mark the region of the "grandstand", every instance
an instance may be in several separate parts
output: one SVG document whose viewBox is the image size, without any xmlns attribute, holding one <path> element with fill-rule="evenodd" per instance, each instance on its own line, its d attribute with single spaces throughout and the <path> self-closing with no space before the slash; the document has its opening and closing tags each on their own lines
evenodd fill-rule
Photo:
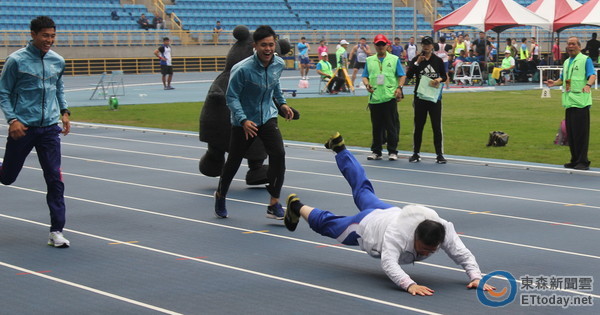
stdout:
<svg viewBox="0 0 600 315">
<path fill-rule="evenodd" d="M 8 0 L 2 2 L 0 9 L 0 14 L 4 17 L 0 22 L 0 30 L 20 30 L 29 28 L 29 21 L 39 15 L 46 15 L 51 16 L 60 27 L 61 30 L 76 31 L 82 30 L 89 31 L 130 31 L 140 29 L 136 22 L 142 13 L 151 18 L 154 14 L 150 12 L 146 6 L 142 4 L 122 4 L 117 0 L 97 0 L 91 1 L 87 0 Z M 118 20 L 111 20 L 111 11 L 116 11 L 121 18 Z"/>
<path fill-rule="evenodd" d="M 253 29 L 262 24 L 268 24 L 277 29 L 290 30 L 371 30 L 390 29 L 392 25 L 392 0 L 370 0 L 367 6 L 363 0 L 343 0 L 325 3 L 317 0 L 272 0 L 252 2 L 241 0 L 234 0 L 219 2 L 192 0 L 178 0 L 175 4 L 166 6 L 168 13 L 176 13 L 182 20 L 185 27 L 191 30 L 205 30 L 213 28 L 215 21 L 219 20 L 225 28 L 230 29 L 239 24 L 244 24 Z M 413 7 L 395 7 L 395 15 L 402 18 L 396 19 L 396 29 L 413 29 Z M 417 29 L 431 29 L 431 24 L 426 22 L 423 14 L 417 14 Z M 269 12 L 268 16 L 264 15 L 267 10 Z M 243 10 L 238 9 L 243 6 Z"/>
<path fill-rule="evenodd" d="M 400 37 L 404 42 L 411 36 L 432 35 L 432 24 L 435 19 L 448 14 L 470 0 L 360 0 L 340 0 L 329 2 L 318 0 L 265 0 L 249 2 L 244 0 L 209 1 L 203 0 L 2 0 L 0 27 L 0 59 L 29 42 L 29 23 L 32 18 L 42 14 L 50 16 L 57 22 L 59 32 L 55 46 L 66 59 L 84 59 L 76 63 L 90 65 L 89 58 L 103 65 L 99 68 L 87 66 L 83 73 L 98 73 L 112 69 L 108 65 L 123 65 L 122 61 L 100 62 L 112 58 L 130 58 L 136 73 L 144 73 L 143 65 L 153 63 L 151 51 L 162 42 L 162 37 L 169 36 L 176 47 L 176 58 L 193 56 L 197 59 L 184 59 L 183 71 L 211 71 L 219 67 L 230 46 L 234 41 L 230 31 L 236 26 L 242 24 L 252 29 L 262 24 L 271 24 L 279 34 L 293 43 L 303 36 L 314 45 L 324 38 L 333 47 L 342 38 L 354 43 L 361 37 L 371 38 L 378 33 Z M 167 30 L 141 30 L 136 21 L 143 12 L 150 20 L 156 12 L 166 20 Z M 527 27 L 518 27 L 503 32 L 502 37 L 528 37 L 538 30 Z M 589 36 L 589 28 L 574 28 L 561 33 L 561 37 L 570 35 Z M 224 31 L 216 44 L 213 40 L 212 31 L 216 21 L 221 21 Z M 539 31 L 538 38 L 547 51 L 551 33 Z M 442 31 L 446 33 L 461 31 L 476 33 L 474 28 L 456 27 Z M 535 0 L 516 0 L 519 4 L 527 6 Z M 120 16 L 120 20 L 111 20 L 111 14 L 114 10 Z M 577 0 L 583 4 L 589 0 Z M 73 70 L 73 74 L 82 72 Z"/>
</svg>

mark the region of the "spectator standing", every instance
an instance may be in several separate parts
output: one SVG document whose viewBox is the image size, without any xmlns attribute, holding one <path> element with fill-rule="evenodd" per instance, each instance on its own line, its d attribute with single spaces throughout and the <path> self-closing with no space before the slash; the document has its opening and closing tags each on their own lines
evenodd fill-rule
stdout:
<svg viewBox="0 0 600 315">
<path fill-rule="evenodd" d="M 504 51 L 510 51 L 510 55 L 514 58 L 516 59 L 517 57 L 518 52 L 517 48 L 514 47 L 512 43 L 513 43 L 514 39 L 508 38 L 506 40 L 506 47 Z"/>
<path fill-rule="evenodd" d="M 517 42 L 517 39 L 516 38 L 512 38 L 511 40 L 511 44 L 517 52 L 517 55 L 513 57 L 515 57 L 515 59 L 518 59 L 519 49 L 520 51 L 520 46 Z"/>
<path fill-rule="evenodd" d="M 523 73 L 528 74 L 529 72 L 528 61 L 530 56 L 529 54 L 529 50 L 527 46 L 527 38 L 522 38 L 521 40 L 521 44 L 519 50 L 518 69 Z"/>
<path fill-rule="evenodd" d="M 469 34 L 464 34 L 463 38 L 464 40 L 465 46 L 465 50 L 466 48 L 467 53 L 472 50 L 472 42 L 471 42 Z"/>
<path fill-rule="evenodd" d="M 433 54 L 433 38 L 426 36 L 421 40 L 422 48 L 422 53 L 411 61 L 407 76 L 407 80 L 416 77 L 414 103 L 413 101 L 414 115 L 413 154 L 408 161 L 415 163 L 420 161 L 420 151 L 422 140 L 422 135 L 428 113 L 430 118 L 433 132 L 433 138 L 436 155 L 436 163 L 444 165 L 447 161 L 443 155 L 442 111 L 442 103 L 441 94 L 436 102 L 420 99 L 417 95 L 417 91 L 423 77 L 427 77 L 431 79 L 430 86 L 438 88 L 439 84 L 447 80 L 447 75 L 445 71 L 442 59 Z"/>
<path fill-rule="evenodd" d="M 172 56 L 172 49 L 170 43 L 170 39 L 166 36 L 163 40 L 163 44 L 158 48 L 154 52 L 155 56 L 157 56 L 160 60 L 161 73 L 162 77 L 162 82 L 165 90 L 171 90 L 176 89 L 170 85 L 171 83 L 173 75 Z"/>
<path fill-rule="evenodd" d="M 390 47 L 390 52 L 400 58 L 401 61 L 403 61 L 404 57 L 404 49 L 401 44 L 399 36 L 394 38 L 394 42 Z"/>
<path fill-rule="evenodd" d="M 566 126 L 571 156 L 570 161 L 563 166 L 566 168 L 571 168 L 579 170 L 588 170 L 590 163 L 588 156 L 590 129 L 590 108 L 592 104 L 592 99 L 591 88 L 596 79 L 596 73 L 591 58 L 581 53 L 581 43 L 577 37 L 569 37 L 567 43 L 567 50 L 569 57 L 563 64 L 563 71 L 559 79 L 555 81 L 549 79 L 547 82 L 548 87 L 562 85 L 562 106 L 566 108 L 565 115 Z"/>
<path fill-rule="evenodd" d="M 328 48 L 327 44 L 325 40 L 320 40 L 318 50 L 319 61 L 320 60 L 323 58 L 323 54 L 322 53 L 324 52 L 328 54 Z"/>
<path fill-rule="evenodd" d="M 448 71 L 450 61 L 449 56 L 449 52 L 452 50 L 452 46 L 446 43 L 446 38 L 443 36 L 439 38 L 439 42 L 438 43 L 434 45 L 434 50 L 435 54 L 443 60 L 446 72 Z"/>
<path fill-rule="evenodd" d="M 537 66 L 540 62 L 540 48 L 536 41 L 536 39 L 535 37 L 531 37 L 530 55 L 531 61 L 533 61 L 534 66 Z"/>
<path fill-rule="evenodd" d="M 220 21 L 216 21 L 216 23 L 213 29 L 213 41 L 214 45 L 217 45 L 219 41 L 219 38 L 220 34 L 223 30 L 223 28 Z"/>
<path fill-rule="evenodd" d="M 552 49 L 552 53 L 553 63 L 554 65 L 558 65 L 562 64 L 562 53 L 560 47 L 559 39 L 557 38 L 555 38 L 554 43 Z"/>
<path fill-rule="evenodd" d="M 349 42 L 344 39 L 343 38 L 340 42 L 338 47 L 336 51 L 336 67 L 338 70 L 343 69 L 341 68 L 347 69 L 348 63 L 348 55 L 347 48 L 349 44 Z"/>
<path fill-rule="evenodd" d="M 475 51 L 478 58 L 478 61 L 481 63 L 485 62 L 486 56 L 488 56 L 491 50 L 491 43 L 490 41 L 486 39 L 485 32 L 479 32 L 479 38 L 473 42 L 474 50 Z"/>
<path fill-rule="evenodd" d="M 301 37 L 300 41 L 297 45 L 298 55 L 300 66 L 300 70 L 301 78 L 305 81 L 308 77 L 308 72 L 310 68 L 310 59 L 308 53 L 310 50 L 310 46 L 307 42 L 305 37 Z"/>
<path fill-rule="evenodd" d="M 63 75 L 65 68 L 65 59 L 50 49 L 55 42 L 56 28 L 54 21 L 46 16 L 39 16 L 30 22 L 32 41 L 24 48 L 19 49 L 7 57 L 0 76 L 0 105 L 8 124 L 8 137 L 3 160 L 0 164 L 0 181 L 5 185 L 13 184 L 19 174 L 29 153 L 35 147 L 47 187 L 46 199 L 50 212 L 51 224 L 48 245 L 56 247 L 70 247 L 70 242 L 61 234 L 66 221 L 64 195 L 64 186 L 61 170 L 61 147 L 59 133 L 66 135 L 70 132 L 70 114 L 64 95 Z M 63 129 L 57 124 L 62 121 Z M 4 194 L 3 198 L 10 197 Z"/>
<path fill-rule="evenodd" d="M 370 47 L 366 42 L 366 38 L 362 37 L 359 41 L 357 45 L 352 49 L 349 55 L 349 59 L 353 61 L 353 72 L 351 78 L 352 85 L 354 85 L 355 80 L 359 69 L 364 69 L 367 57 L 371 55 Z"/>
<path fill-rule="evenodd" d="M 390 44 L 389 40 L 382 34 L 378 34 L 374 39 L 376 54 L 367 58 L 365 67 L 362 76 L 362 81 L 370 94 L 368 107 L 369 107 L 372 126 L 372 143 L 371 148 L 372 154 L 367 157 L 368 160 L 382 160 L 382 148 L 384 141 L 384 137 L 387 141 L 387 148 L 389 156 L 389 160 L 394 161 L 398 159 L 398 152 L 397 148 L 399 139 L 400 124 L 397 104 L 403 97 L 403 86 L 405 82 L 405 73 L 400 59 L 387 51 Z"/>
<path fill-rule="evenodd" d="M 221 174 L 218 187 L 215 193 L 215 215 L 219 218 L 227 218 L 226 197 L 231 183 L 240 165 L 245 154 L 257 137 L 261 138 L 269 158 L 269 168 L 267 174 L 268 183 L 267 190 L 271 196 L 267 209 L 267 218 L 283 220 L 284 211 L 279 203 L 279 199 L 284 180 L 285 168 L 285 151 L 277 120 L 278 111 L 281 111 L 286 120 L 291 120 L 295 114 L 287 104 L 280 87 L 280 77 L 285 65 L 284 59 L 275 55 L 276 41 L 276 34 L 270 26 L 261 25 L 253 33 L 253 46 L 256 52 L 251 56 L 235 64 L 232 69 L 226 94 L 227 105 L 231 113 L 231 137 L 228 156 Z M 262 82 L 259 86 L 256 82 Z"/>
<path fill-rule="evenodd" d="M 597 39 L 597 33 L 592 33 L 592 37 L 588 42 L 587 40 L 586 46 L 582 51 L 583 53 L 588 55 L 591 59 L 593 63 L 600 63 L 600 61 L 598 57 L 599 55 L 600 43 Z"/>
<path fill-rule="evenodd" d="M 498 61 L 497 60 L 497 48 L 496 38 L 494 37 L 488 37 L 490 44 L 489 61 L 494 62 Z"/>
<path fill-rule="evenodd" d="M 404 47 L 405 55 L 407 61 L 409 61 L 413 59 L 417 54 L 417 46 L 415 43 L 415 38 L 410 36 L 409 41 Z"/>
<path fill-rule="evenodd" d="M 459 57 L 461 55 L 461 51 L 469 52 L 469 51 L 465 42 L 464 43 L 464 38 L 462 34 L 461 34 L 459 35 L 458 35 L 453 46 L 453 48 L 452 50 L 455 57 Z"/>
</svg>

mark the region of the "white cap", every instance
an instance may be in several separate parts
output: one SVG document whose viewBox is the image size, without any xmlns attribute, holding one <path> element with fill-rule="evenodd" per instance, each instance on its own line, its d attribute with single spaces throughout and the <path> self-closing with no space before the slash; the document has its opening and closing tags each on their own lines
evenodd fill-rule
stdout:
<svg viewBox="0 0 600 315">
<path fill-rule="evenodd" d="M 344 44 L 348 45 L 350 43 L 348 42 L 344 39 L 343 39 L 340 41 L 340 45 L 346 45 Z"/>
<path fill-rule="evenodd" d="M 329 54 L 327 52 L 323 51 L 321 54 L 321 56 L 326 56 Z"/>
</svg>

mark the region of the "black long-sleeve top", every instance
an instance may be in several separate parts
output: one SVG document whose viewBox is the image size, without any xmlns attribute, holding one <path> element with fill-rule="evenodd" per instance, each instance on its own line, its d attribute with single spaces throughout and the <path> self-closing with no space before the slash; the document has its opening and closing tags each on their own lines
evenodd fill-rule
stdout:
<svg viewBox="0 0 600 315">
<path fill-rule="evenodd" d="M 416 82 L 414 91 L 415 95 L 418 88 L 420 82 L 421 76 L 425 75 L 431 79 L 441 78 L 443 83 L 446 81 L 447 77 L 443 60 L 434 54 L 432 54 L 429 60 L 423 60 L 418 66 L 414 66 L 418 56 L 417 56 L 410 61 L 406 79 L 407 81 L 416 76 Z"/>
</svg>

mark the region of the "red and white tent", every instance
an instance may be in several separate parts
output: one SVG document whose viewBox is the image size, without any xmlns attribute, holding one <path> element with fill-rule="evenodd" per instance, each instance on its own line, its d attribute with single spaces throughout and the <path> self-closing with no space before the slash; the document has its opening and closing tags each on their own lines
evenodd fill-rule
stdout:
<svg viewBox="0 0 600 315">
<path fill-rule="evenodd" d="M 556 20 L 572 12 L 583 5 L 575 0 L 538 0 L 526 7 L 531 11 L 548 20 L 554 23 Z"/>
<path fill-rule="evenodd" d="M 590 0 L 572 12 L 556 20 L 553 27 L 554 31 L 559 32 L 566 28 L 571 27 L 585 25 L 589 25 L 600 26 L 600 0 Z"/>
<path fill-rule="evenodd" d="M 498 33 L 510 28 L 520 26 L 535 26 L 552 32 L 552 22 L 532 12 L 526 8 L 511 0 L 472 0 L 453 12 L 435 21 L 434 26 L 434 31 L 453 26 L 469 26 L 474 27 L 482 31 L 492 30 Z"/>
</svg>

